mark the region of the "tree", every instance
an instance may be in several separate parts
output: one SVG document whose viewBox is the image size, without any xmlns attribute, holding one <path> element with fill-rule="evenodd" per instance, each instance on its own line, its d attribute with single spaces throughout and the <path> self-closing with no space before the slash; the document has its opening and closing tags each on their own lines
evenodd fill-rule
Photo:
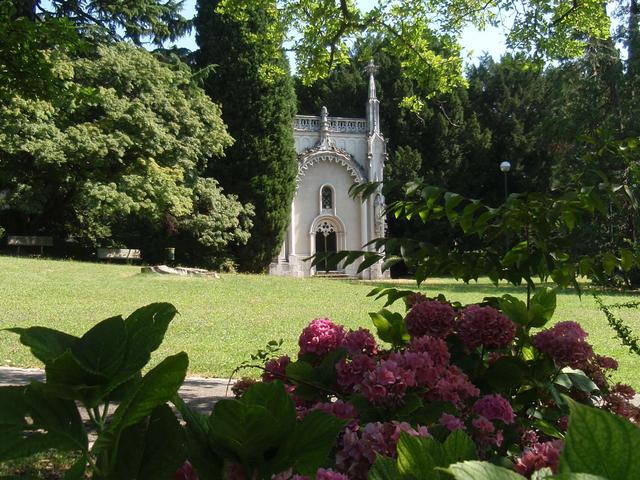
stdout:
<svg viewBox="0 0 640 480">
<path fill-rule="evenodd" d="M 144 0 L 113 2 L 98 0 L 76 0 L 72 1 L 62 0 L 10 0 L 2 2 L 12 7 L 14 19 L 27 19 L 34 22 L 46 22 L 58 19 L 65 19 L 76 26 L 81 35 L 89 38 L 119 40 L 127 38 L 137 44 L 149 41 L 160 46 L 164 40 L 175 40 L 189 29 L 189 22 L 180 13 L 183 1 L 179 0 Z"/>
<path fill-rule="evenodd" d="M 127 243 L 131 246 L 148 246 L 151 238 L 166 239 L 172 232 L 172 224 L 180 232 L 190 232 L 195 240 L 220 251 L 225 242 L 211 243 L 194 221 L 202 215 L 207 216 L 208 229 L 215 225 L 220 228 L 226 242 L 246 242 L 246 222 L 237 218 L 250 216 L 250 210 L 239 204 L 234 197 L 223 197 L 227 205 L 224 211 L 200 207 L 203 198 L 222 195 L 215 182 L 200 178 L 209 158 L 223 155 L 223 151 L 232 141 L 220 117 L 220 110 L 201 89 L 193 85 L 189 69 L 182 63 L 168 65 L 160 62 L 150 53 L 126 43 L 119 43 L 112 46 L 98 46 L 95 57 L 74 59 L 59 55 L 54 62 L 55 71 L 67 85 L 65 93 L 54 101 L 45 98 L 35 99 L 15 95 L 0 107 L 0 223 L 11 233 L 44 233 L 73 238 L 89 246 Z"/>
<path fill-rule="evenodd" d="M 428 93 L 427 97 L 406 97 L 405 105 L 421 108 L 423 101 L 438 93 L 446 93 L 464 83 L 458 38 L 465 26 L 472 25 L 482 28 L 489 24 L 498 24 L 503 13 L 513 21 L 507 32 L 507 43 L 510 47 L 524 51 L 535 50 L 541 57 L 562 58 L 580 55 L 585 47 L 584 37 L 605 38 L 609 36 L 610 21 L 599 0 L 588 0 L 577 2 L 549 2 L 542 0 L 528 0 L 516 5 L 510 0 L 487 2 L 476 0 L 457 0 L 446 2 L 390 0 L 378 0 L 373 8 L 365 11 L 353 1 L 330 2 L 322 0 L 286 0 L 281 3 L 283 14 L 281 23 L 273 29 L 273 35 L 281 35 L 282 30 L 290 33 L 298 63 L 298 69 L 307 84 L 325 76 L 337 65 L 348 61 L 348 46 L 364 34 L 382 34 L 390 39 L 387 52 L 402 63 L 404 76 Z M 239 19 L 247 16 L 247 12 L 257 4 L 268 5 L 270 0 L 223 0 L 221 4 L 227 14 Z"/>
<path fill-rule="evenodd" d="M 205 79 L 205 89 L 211 98 L 222 106 L 224 120 L 236 142 L 226 153 L 226 158 L 211 164 L 208 172 L 219 180 L 226 191 L 237 194 L 240 200 L 255 204 L 256 214 L 250 241 L 238 253 L 241 268 L 252 271 L 264 271 L 280 249 L 289 220 L 290 206 L 294 195 L 297 166 L 293 141 L 292 124 L 295 111 L 295 97 L 286 59 L 283 52 L 281 36 L 272 36 L 272 30 L 279 20 L 275 2 L 260 2 L 248 6 L 242 19 L 217 10 L 219 0 L 200 0 L 198 4 L 198 14 L 196 18 L 197 40 L 199 45 L 198 64 L 202 68 L 215 64 L 215 71 Z"/>
</svg>

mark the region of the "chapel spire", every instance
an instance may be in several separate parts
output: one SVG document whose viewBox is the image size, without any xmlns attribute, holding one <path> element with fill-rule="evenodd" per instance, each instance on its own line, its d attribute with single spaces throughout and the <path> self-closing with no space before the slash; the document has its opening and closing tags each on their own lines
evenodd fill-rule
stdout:
<svg viewBox="0 0 640 480">
<path fill-rule="evenodd" d="M 371 59 L 365 69 L 365 70 L 369 75 L 369 95 L 367 107 L 367 118 L 369 125 L 369 135 L 378 134 L 380 133 L 379 102 L 377 98 L 375 80 L 374 76 L 378 69 L 373 60 Z"/>
</svg>

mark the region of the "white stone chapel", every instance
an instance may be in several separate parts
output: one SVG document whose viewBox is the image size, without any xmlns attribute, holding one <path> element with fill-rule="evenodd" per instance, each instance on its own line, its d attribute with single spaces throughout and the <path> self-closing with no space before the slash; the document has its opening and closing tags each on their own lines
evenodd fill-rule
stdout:
<svg viewBox="0 0 640 480">
<path fill-rule="evenodd" d="M 351 186 L 357 183 L 372 181 L 382 181 L 384 164 L 387 157 L 385 141 L 380 129 L 379 102 L 377 98 L 374 75 L 377 69 L 371 60 L 366 70 L 369 76 L 368 102 L 366 106 L 366 118 L 330 117 L 323 106 L 320 116 L 296 115 L 294 123 L 294 133 L 295 147 L 298 154 L 298 172 L 296 182 L 296 191 L 291 210 L 291 219 L 283 246 L 278 257 L 270 266 L 270 274 L 299 277 L 308 277 L 324 271 L 322 267 L 311 267 L 311 261 L 306 259 L 317 252 L 351 250 L 363 250 L 363 246 L 371 240 L 385 235 L 385 223 L 383 215 L 384 199 L 380 192 L 363 202 L 358 198 L 351 198 L 348 193 Z M 388 272 L 382 273 L 378 263 L 357 275 L 357 263 L 332 273 L 368 279 L 388 277 Z"/>
</svg>

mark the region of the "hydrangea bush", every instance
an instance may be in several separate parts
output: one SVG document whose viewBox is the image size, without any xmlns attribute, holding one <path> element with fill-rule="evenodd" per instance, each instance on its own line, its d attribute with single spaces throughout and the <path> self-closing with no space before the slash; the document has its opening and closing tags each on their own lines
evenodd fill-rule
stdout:
<svg viewBox="0 0 640 480">
<path fill-rule="evenodd" d="M 454 433 L 473 442 L 474 457 L 505 466 L 528 478 L 544 468 L 557 472 L 568 422 L 568 399 L 607 410 L 640 424 L 640 409 L 629 402 L 636 393 L 628 385 L 614 384 L 609 376 L 618 366 L 614 359 L 596 354 L 588 341 L 588 334 L 575 322 L 562 322 L 546 327 L 555 307 L 555 293 L 551 289 L 534 296 L 523 317 L 520 302 L 513 297 L 489 298 L 482 303 L 465 306 L 449 302 L 442 297 L 428 298 L 420 294 L 404 296 L 408 311 L 404 316 L 384 310 L 372 315 L 381 343 L 367 329 L 349 330 L 325 318 L 315 319 L 300 333 L 297 359 L 284 356 L 268 360 L 263 367 L 262 382 L 282 382 L 295 405 L 297 417 L 301 420 L 311 412 L 320 411 L 345 421 L 326 469 L 318 470 L 315 478 L 356 480 L 377 477 L 373 472 L 396 460 L 398 441 L 443 442 Z M 236 385 L 235 392 L 240 398 L 252 382 L 240 382 Z M 279 474 L 278 479 L 301 478 L 294 470 Z M 547 328 L 532 330 L 533 325 Z"/>
</svg>

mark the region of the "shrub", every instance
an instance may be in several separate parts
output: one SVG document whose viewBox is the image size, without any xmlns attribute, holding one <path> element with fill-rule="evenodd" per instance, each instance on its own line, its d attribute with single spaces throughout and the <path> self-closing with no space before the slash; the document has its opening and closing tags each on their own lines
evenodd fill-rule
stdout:
<svg viewBox="0 0 640 480">
<path fill-rule="evenodd" d="M 384 469 L 407 464 L 398 456 L 413 448 L 429 451 L 455 441 L 465 445 L 467 450 L 433 465 L 444 468 L 460 460 L 488 460 L 529 476 L 545 467 L 557 472 L 566 437 L 567 419 L 572 402 L 594 406 L 640 423 L 640 409 L 629 402 L 635 393 L 629 386 L 612 384 L 608 374 L 618 366 L 614 359 L 597 355 L 587 340 L 587 335 L 576 322 L 563 322 L 532 335 L 531 325 L 545 327 L 555 309 L 555 292 L 548 288 L 531 297 L 529 310 L 514 297 L 490 298 L 481 303 L 466 306 L 448 302 L 443 298 L 426 298 L 417 293 L 407 297 L 407 313 L 404 317 L 384 310 L 373 316 L 378 335 L 387 345 L 378 344 L 372 334 L 364 329 L 349 332 L 325 318 L 313 320 L 300 335 L 298 358 L 271 358 L 264 364 L 262 382 L 282 381 L 300 417 L 319 410 L 347 421 L 339 434 L 332 461 L 324 465 L 354 480 L 369 478 L 405 478 L 381 476 Z"/>
</svg>

